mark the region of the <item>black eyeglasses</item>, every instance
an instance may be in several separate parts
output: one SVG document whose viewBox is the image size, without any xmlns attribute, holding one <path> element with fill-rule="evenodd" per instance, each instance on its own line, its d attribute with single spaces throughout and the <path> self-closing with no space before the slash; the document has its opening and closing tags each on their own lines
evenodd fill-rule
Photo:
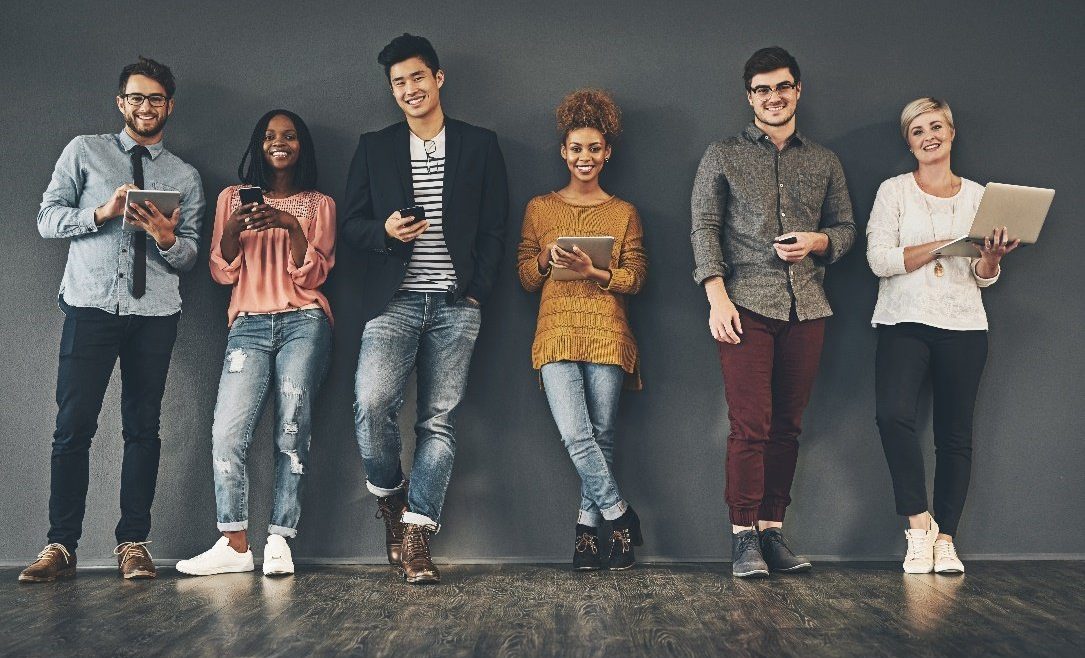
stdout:
<svg viewBox="0 0 1085 658">
<path fill-rule="evenodd" d="M 787 96 L 794 92 L 797 88 L 797 83 L 793 83 L 789 81 L 785 81 L 774 86 L 764 85 L 760 85 L 747 89 L 751 94 L 760 100 L 766 100 L 771 97 L 772 93 L 775 92 L 782 97 Z"/>
<path fill-rule="evenodd" d="M 426 155 L 426 161 L 427 173 L 432 174 L 434 173 L 438 166 L 438 162 L 434 155 L 437 150 L 437 144 L 435 140 L 424 140 L 424 148 Z"/>
<path fill-rule="evenodd" d="M 118 95 L 124 98 L 130 106 L 137 107 L 141 106 L 145 100 L 150 102 L 151 107 L 163 107 L 170 98 L 168 96 L 157 94 L 146 95 L 137 93 L 129 93 Z"/>
</svg>

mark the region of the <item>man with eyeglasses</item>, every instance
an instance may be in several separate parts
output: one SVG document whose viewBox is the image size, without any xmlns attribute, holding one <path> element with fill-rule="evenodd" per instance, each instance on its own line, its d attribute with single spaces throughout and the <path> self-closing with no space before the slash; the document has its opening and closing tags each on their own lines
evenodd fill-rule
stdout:
<svg viewBox="0 0 1085 658">
<path fill-rule="evenodd" d="M 840 162 L 833 153 L 796 130 L 795 112 L 802 89 L 798 63 L 784 48 L 772 47 L 756 51 L 745 64 L 744 80 L 754 119 L 739 135 L 710 144 L 699 165 L 691 198 L 692 226 L 691 237 L 695 260 L 694 280 L 704 287 L 710 306 L 708 326 L 718 346 L 730 424 L 727 446 L 726 493 L 732 532 L 733 575 L 740 577 L 766 576 L 771 572 L 809 571 L 811 562 L 795 555 L 784 541 L 782 527 L 795 471 L 801 422 L 818 368 L 827 316 L 832 315 L 823 286 L 825 267 L 843 257 L 855 240 L 851 203 Z"/>
<path fill-rule="evenodd" d="M 174 108 L 175 81 L 169 67 L 141 56 L 137 62 L 122 69 L 116 103 L 126 127 L 116 134 L 78 136 L 67 145 L 58 160 L 36 218 L 42 237 L 69 239 L 69 251 L 58 299 L 65 316 L 60 346 L 56 396 L 58 409 L 52 446 L 48 544 L 18 579 L 22 582 L 47 582 L 75 576 L 77 543 L 81 536 L 89 477 L 89 451 L 106 389 L 116 362 L 120 359 L 123 450 L 120 496 L 121 518 L 115 530 L 118 568 L 125 579 L 155 578 L 156 570 L 146 547 L 160 456 L 160 409 L 180 312 L 179 274 L 192 268 L 196 258 L 205 197 L 198 171 L 162 147 L 163 129 Z M 125 208 L 127 191 L 137 189 L 179 191 L 181 207 L 167 216 L 149 202 Z"/>
<path fill-rule="evenodd" d="M 367 488 L 378 497 L 378 515 L 385 520 L 387 559 L 411 583 L 438 583 L 440 574 L 430 558 L 429 535 L 437 533 L 456 448 L 455 423 L 457 411 L 465 393 L 470 361 L 481 322 L 481 309 L 494 287 L 503 254 L 508 195 L 504 162 L 495 133 L 445 116 L 439 94 L 446 78 L 431 43 L 424 38 L 405 34 L 389 42 L 377 58 L 385 70 L 394 98 L 406 121 L 361 136 L 348 176 L 345 208 L 338 233 L 342 242 L 357 249 L 366 266 L 356 291 L 364 326 L 357 367 L 354 411 L 356 434 L 367 475 Z M 416 449 L 408 485 L 400 463 L 401 443 L 397 420 L 409 374 L 417 366 Z"/>
</svg>

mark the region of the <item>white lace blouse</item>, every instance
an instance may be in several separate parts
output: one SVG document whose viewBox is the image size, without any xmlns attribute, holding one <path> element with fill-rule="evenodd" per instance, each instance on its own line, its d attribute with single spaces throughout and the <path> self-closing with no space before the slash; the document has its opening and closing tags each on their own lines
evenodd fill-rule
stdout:
<svg viewBox="0 0 1085 658">
<path fill-rule="evenodd" d="M 929 263 L 909 273 L 904 268 L 904 248 L 937 240 L 948 240 L 967 234 L 983 193 L 983 186 L 963 178 L 961 188 L 953 198 L 940 198 L 923 192 L 910 172 L 885 180 L 878 190 L 866 229 L 868 262 L 873 272 L 880 277 L 878 297 L 872 319 L 873 326 L 912 322 L 950 330 L 986 330 L 989 326 L 979 290 L 997 281 L 1000 269 L 989 279 L 980 278 L 975 269 L 980 258 L 942 257 L 943 277 L 935 274 L 936 262 Z"/>
</svg>

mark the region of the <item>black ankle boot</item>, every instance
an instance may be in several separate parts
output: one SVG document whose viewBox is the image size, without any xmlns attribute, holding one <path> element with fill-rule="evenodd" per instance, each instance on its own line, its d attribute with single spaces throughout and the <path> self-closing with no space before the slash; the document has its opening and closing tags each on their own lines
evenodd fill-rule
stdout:
<svg viewBox="0 0 1085 658">
<path fill-rule="evenodd" d="M 628 507 L 624 514 L 612 522 L 612 544 L 607 567 L 611 570 L 623 570 L 632 567 L 635 563 L 634 546 L 639 546 L 643 544 L 643 537 L 641 531 L 639 518 L 632 507 Z"/>
<path fill-rule="evenodd" d="M 576 535 L 575 550 L 573 558 L 573 568 L 578 571 L 589 570 L 597 570 L 602 568 L 602 560 L 599 552 L 597 528 L 577 523 L 576 528 Z"/>
</svg>

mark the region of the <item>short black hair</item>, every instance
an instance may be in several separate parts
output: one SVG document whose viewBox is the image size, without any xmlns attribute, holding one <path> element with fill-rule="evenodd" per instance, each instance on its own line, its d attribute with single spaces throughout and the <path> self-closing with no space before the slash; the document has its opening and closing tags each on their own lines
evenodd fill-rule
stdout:
<svg viewBox="0 0 1085 658">
<path fill-rule="evenodd" d="M 437 54 L 429 40 L 423 37 L 406 33 L 395 38 L 382 49 L 377 58 L 377 62 L 385 68 L 386 76 L 390 76 L 390 70 L 393 65 L 414 57 L 420 57 L 434 75 L 441 69 Z"/>
<path fill-rule="evenodd" d="M 750 90 L 752 78 L 756 75 L 776 70 L 782 68 L 788 68 L 796 84 L 800 83 L 800 72 L 798 64 L 794 57 L 786 50 L 778 46 L 773 46 L 758 50 L 748 59 L 745 65 L 743 75 L 745 89 Z"/>
<path fill-rule="evenodd" d="M 317 165 L 315 151 L 308 127 L 298 115 L 286 109 L 276 109 L 268 112 L 259 119 L 252 133 L 249 144 L 238 167 L 238 177 L 243 183 L 267 190 L 270 184 L 263 148 L 264 139 L 270 120 L 276 116 L 283 115 L 293 122 L 299 138 L 299 158 L 294 171 L 294 184 L 302 190 L 315 190 L 317 186 Z"/>
<path fill-rule="evenodd" d="M 166 92 L 167 97 L 172 98 L 176 87 L 173 75 L 169 67 L 154 60 L 140 55 L 138 62 L 125 66 L 120 74 L 118 95 L 124 95 L 129 77 L 133 75 L 142 75 L 150 78 L 162 85 Z"/>
</svg>

